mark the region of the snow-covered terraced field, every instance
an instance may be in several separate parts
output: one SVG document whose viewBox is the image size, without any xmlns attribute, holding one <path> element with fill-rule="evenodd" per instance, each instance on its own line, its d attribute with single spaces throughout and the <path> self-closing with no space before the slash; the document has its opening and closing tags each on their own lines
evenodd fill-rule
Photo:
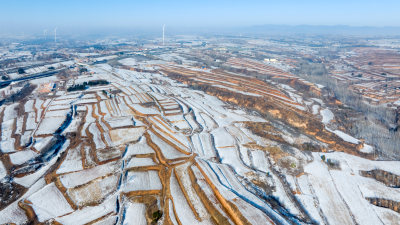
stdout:
<svg viewBox="0 0 400 225">
<path fill-rule="evenodd" d="M 24 102 L 0 105 L 1 142 L 0 177 L 3 189 L 9 190 L 9 200 L 0 205 L 0 224 L 175 224 L 391 224 L 399 224 L 399 210 L 392 204 L 381 208 L 366 198 L 384 199 L 400 202 L 400 191 L 376 179 L 361 175 L 362 171 L 381 170 L 400 176 L 400 162 L 373 161 L 374 148 L 338 129 L 329 129 L 337 117 L 319 100 L 308 99 L 286 83 L 278 85 L 222 70 L 203 70 L 185 65 L 164 64 L 150 65 L 154 72 L 133 70 L 127 68 L 144 68 L 144 63 L 133 58 L 124 58 L 114 67 L 107 64 L 84 65 L 93 74 L 73 77 L 70 84 L 79 84 L 102 78 L 111 83 L 76 91 L 59 90 L 61 95 L 45 95 L 36 90 Z M 194 81 L 233 93 L 238 99 L 255 98 L 271 104 L 270 117 L 252 111 L 251 107 L 228 95 L 222 97 L 215 92 L 193 88 L 190 83 L 178 83 L 171 73 L 177 73 Z M 257 71 L 281 79 L 297 79 L 294 75 L 252 60 L 230 58 L 227 65 Z M 312 122 L 295 120 L 297 115 L 314 117 Z M 274 104 L 291 113 L 287 116 L 273 108 Z M 288 118 L 287 124 L 281 121 Z"/>
</svg>

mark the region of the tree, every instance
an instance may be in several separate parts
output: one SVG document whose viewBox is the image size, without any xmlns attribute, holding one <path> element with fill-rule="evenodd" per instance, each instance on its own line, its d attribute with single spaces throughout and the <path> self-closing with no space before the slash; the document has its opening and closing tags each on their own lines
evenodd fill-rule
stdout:
<svg viewBox="0 0 400 225">
<path fill-rule="evenodd" d="M 79 72 L 80 70 L 80 73 L 87 72 L 88 72 L 87 68 L 80 68 Z"/>
<path fill-rule="evenodd" d="M 24 69 L 22 68 L 18 68 L 18 74 L 22 74 L 26 73 Z"/>
</svg>

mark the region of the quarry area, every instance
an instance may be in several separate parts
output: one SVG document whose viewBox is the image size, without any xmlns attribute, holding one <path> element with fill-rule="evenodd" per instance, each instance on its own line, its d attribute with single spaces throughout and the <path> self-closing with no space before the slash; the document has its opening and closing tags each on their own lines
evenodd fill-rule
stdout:
<svg viewBox="0 0 400 225">
<path fill-rule="evenodd" d="M 57 53 L 56 60 L 45 59 L 47 55 L 56 54 L 50 49 L 43 50 L 41 59 L 30 60 L 30 54 L 21 50 L 19 56 L 12 56 L 9 49 L 1 48 L 4 78 L 1 82 L 0 97 L 0 224 L 176 224 L 360 224 L 365 225 L 400 224 L 400 184 L 399 137 L 400 55 L 394 50 L 376 46 L 367 50 L 363 48 L 345 48 L 322 69 L 316 65 L 322 59 L 311 56 L 319 50 L 302 44 L 288 46 L 282 42 L 257 39 L 232 40 L 213 38 L 203 41 L 187 38 L 160 46 L 156 41 L 142 45 L 115 43 L 111 49 L 65 47 Z M 379 59 L 382 54 L 391 54 L 391 60 L 383 62 Z M 384 118 L 376 106 L 384 107 L 388 116 Z M 368 114 L 356 109 L 368 109 Z M 251 47 L 242 48 L 244 42 Z M 321 74 L 308 72 L 320 70 Z M 298 58 L 308 58 L 307 62 Z"/>
</svg>

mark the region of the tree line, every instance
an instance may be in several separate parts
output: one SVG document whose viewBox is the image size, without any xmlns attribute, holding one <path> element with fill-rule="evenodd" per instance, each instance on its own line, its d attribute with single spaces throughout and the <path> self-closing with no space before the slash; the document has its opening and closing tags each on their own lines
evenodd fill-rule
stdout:
<svg viewBox="0 0 400 225">
<path fill-rule="evenodd" d="M 67 88 L 67 90 L 68 92 L 75 91 L 85 90 L 90 86 L 104 85 L 108 85 L 110 82 L 106 80 L 93 80 L 88 82 L 84 82 L 81 84 L 76 84 L 72 86 Z"/>
</svg>

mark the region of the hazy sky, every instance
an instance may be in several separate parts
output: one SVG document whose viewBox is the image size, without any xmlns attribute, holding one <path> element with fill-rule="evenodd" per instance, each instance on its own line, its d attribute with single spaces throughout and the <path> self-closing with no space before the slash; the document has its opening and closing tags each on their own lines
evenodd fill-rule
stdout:
<svg viewBox="0 0 400 225">
<path fill-rule="evenodd" d="M 215 26 L 240 26 L 273 24 L 298 25 L 302 24 L 311 25 L 342 25 L 365 26 L 400 26 L 400 0 L 336 0 L 332 1 L 322 0 L 241 0 L 205 0 L 187 1 L 179 0 L 146 0 L 140 1 L 130 0 L 0 0 L 0 30 L 29 28 L 34 29 L 58 26 L 62 27 L 87 28 L 118 27 L 122 28 L 131 27 L 158 27 L 164 23 L 168 26 L 200 27 Z"/>
</svg>

